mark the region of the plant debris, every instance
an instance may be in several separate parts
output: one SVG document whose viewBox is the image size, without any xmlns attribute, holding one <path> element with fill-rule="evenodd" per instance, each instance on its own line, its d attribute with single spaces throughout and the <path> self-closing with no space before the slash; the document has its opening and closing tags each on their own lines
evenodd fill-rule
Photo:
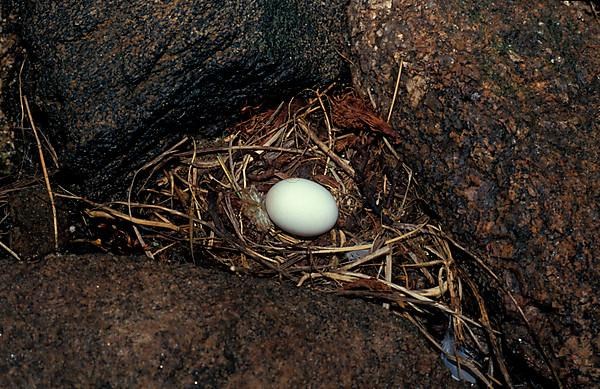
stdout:
<svg viewBox="0 0 600 389">
<path fill-rule="evenodd" d="M 403 164 L 391 145 L 401 141 L 386 122 L 379 118 L 352 91 L 333 96 L 318 91 L 307 101 L 295 99 L 274 109 L 258 113 L 230 129 L 224 137 L 210 142 L 185 138 L 136 171 L 126 200 L 100 204 L 72 195 L 58 195 L 87 202 L 87 221 L 97 233 L 92 243 L 104 250 L 143 251 L 149 258 L 164 259 L 189 251 L 196 262 L 202 260 L 227 267 L 230 271 L 283 279 L 300 286 L 370 300 L 408 318 L 444 354 L 444 361 L 455 365 L 459 377 L 476 377 L 488 387 L 511 383 L 498 342 L 497 333 L 488 319 L 483 298 L 453 254 L 461 250 L 423 210 L 412 171 Z M 311 179 L 330 190 L 337 202 L 340 214 L 337 225 L 329 232 L 313 239 L 302 239 L 285 233 L 271 223 L 263 207 L 263 195 L 278 181 L 292 177 Z M 451 331 L 453 344 L 441 344 L 445 329 Z M 469 349 L 476 357 L 466 358 L 464 353 L 455 351 Z"/>
</svg>

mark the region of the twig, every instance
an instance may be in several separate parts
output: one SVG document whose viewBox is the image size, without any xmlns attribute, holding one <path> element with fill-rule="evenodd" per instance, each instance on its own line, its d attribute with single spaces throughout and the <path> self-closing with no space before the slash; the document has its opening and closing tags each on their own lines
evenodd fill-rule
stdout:
<svg viewBox="0 0 600 389">
<path fill-rule="evenodd" d="M 97 217 L 108 218 L 115 218 L 123 220 L 128 221 L 135 224 L 151 227 L 161 228 L 178 232 L 178 231 L 182 231 L 180 227 L 169 223 L 160 222 L 142 219 L 130 216 L 121 212 L 116 211 L 107 207 L 102 207 L 102 210 L 92 210 L 86 211 L 87 215 L 93 218 Z"/>
<path fill-rule="evenodd" d="M 21 261 L 21 259 L 16 252 L 15 252 L 6 245 L 1 241 L 0 242 L 0 247 L 7 251 L 9 254 L 19 261 Z"/>
<path fill-rule="evenodd" d="M 394 92 L 392 100 L 388 113 L 387 117 L 386 122 L 389 123 L 392 115 L 395 104 L 398 91 L 404 62 L 401 60 L 399 67 L 399 68 L 396 81 L 395 86 Z"/>
<path fill-rule="evenodd" d="M 187 142 L 188 138 L 184 137 L 178 142 L 163 153 L 159 155 L 150 161 L 140 168 L 136 170 L 132 178 L 128 189 L 127 196 L 127 201 L 131 203 L 131 196 L 136 178 L 138 174 L 151 166 L 154 166 L 151 173 L 148 176 L 142 185 L 142 187 L 148 182 L 150 178 L 157 168 L 160 161 L 167 157 L 172 155 L 176 153 L 177 148 Z M 129 216 L 132 217 L 131 209 L 129 206 L 128 210 Z"/>
<path fill-rule="evenodd" d="M 391 249 L 390 252 L 386 255 L 385 268 L 384 274 L 385 278 L 386 281 L 390 283 L 392 282 L 392 275 L 393 255 Z M 383 305 L 385 309 L 390 309 L 390 304 L 388 303 L 384 303 L 384 305 Z"/>
<path fill-rule="evenodd" d="M 189 198 L 190 200 L 190 205 L 188 210 L 189 218 L 188 222 L 189 228 L 188 234 L 190 254 L 192 258 L 193 263 L 196 263 L 193 244 L 194 238 L 194 220 L 196 203 L 194 187 L 195 183 L 194 170 L 194 164 L 196 157 L 196 151 L 197 149 L 195 140 L 193 140 L 193 153 L 191 161 L 188 170 L 188 187 L 190 194 Z"/>
<path fill-rule="evenodd" d="M 149 259 L 154 260 L 154 256 L 146 244 L 139 230 L 136 225 L 132 225 L 133 229 L 136 236 L 142 248 L 146 255 Z"/>
<path fill-rule="evenodd" d="M 411 315 L 405 312 L 399 315 L 409 320 L 421 333 L 433 345 L 441 352 L 443 352 L 450 361 L 454 362 L 458 362 L 458 358 L 454 355 L 448 354 L 434 338 L 429 333 L 420 322 L 419 322 Z M 500 384 L 497 380 L 492 377 L 489 377 L 485 375 L 471 362 L 461 358 L 460 363 L 462 365 L 469 368 L 470 372 L 474 373 L 487 387 L 493 387 L 492 383 Z"/>
<path fill-rule="evenodd" d="M 333 147 L 333 143 L 332 128 L 330 119 L 324 104 L 323 101 L 322 96 L 321 94 L 317 94 L 318 101 L 323 113 L 328 134 L 328 146 L 330 149 Z M 326 162 L 325 161 L 324 173 L 322 174 L 326 175 L 328 170 L 330 157 L 328 156 Z"/>
<path fill-rule="evenodd" d="M 22 75 L 27 58 L 26 55 L 20 67 L 18 78 L 19 82 L 19 89 L 20 107 L 21 111 L 20 120 L 20 127 L 22 131 L 24 128 L 24 120 L 25 116 L 23 100 L 22 79 Z"/>
<path fill-rule="evenodd" d="M 351 177 L 355 177 L 355 172 L 353 168 L 347 163 L 338 156 L 323 142 L 316 135 L 303 120 L 299 120 L 298 125 L 309 137 L 324 153 L 328 156 L 341 168 Z"/>
<path fill-rule="evenodd" d="M 537 348 L 540 352 L 545 363 L 551 372 L 554 380 L 558 388 L 562 389 L 563 385 L 561 380 L 548 353 L 541 343 L 541 342 L 537 335 L 534 331 L 521 307 L 513 295 L 503 284 L 499 277 L 494 273 L 492 269 L 488 266 L 476 255 L 468 250 L 457 242 L 449 238 L 447 238 L 449 242 L 462 251 L 479 265 L 486 273 L 492 277 L 502 292 L 506 294 L 510 298 L 521 318 L 524 322 L 527 330 Z"/>
<path fill-rule="evenodd" d="M 501 353 L 496 335 L 492 329 L 488 314 L 482 297 L 479 293 L 473 281 L 469 278 L 465 278 L 466 283 L 470 288 L 477 302 L 479 307 L 484 330 L 485 330 L 489 338 L 489 342 L 492 347 L 493 354 L 495 355 L 497 364 L 507 387 L 512 388 L 513 387 L 509 372 Z"/>
<path fill-rule="evenodd" d="M 27 97 L 23 96 L 22 98 L 24 103 L 31 126 L 35 137 L 40 160 L 41 165 L 48 194 L 50 200 L 52 213 L 53 217 L 54 247 L 57 252 L 58 250 L 58 230 L 57 213 L 54 199 L 54 195 L 52 190 L 44 156 L 43 151 L 42 145 L 32 116 Z"/>
</svg>

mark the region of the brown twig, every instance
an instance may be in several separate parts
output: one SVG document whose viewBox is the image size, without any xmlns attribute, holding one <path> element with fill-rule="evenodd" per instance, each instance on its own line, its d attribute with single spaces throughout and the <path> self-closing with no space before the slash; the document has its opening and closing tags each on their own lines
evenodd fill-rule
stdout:
<svg viewBox="0 0 600 389">
<path fill-rule="evenodd" d="M 21 259 L 16 252 L 15 252 L 1 241 L 0 242 L 0 247 L 4 249 L 6 251 L 17 260 L 20 261 L 21 261 Z"/>
<path fill-rule="evenodd" d="M 399 85 L 402 73 L 404 63 L 401 59 L 395 85 L 392 101 L 389 108 L 388 114 L 385 122 L 389 123 L 392 115 L 396 100 L 399 88 Z"/>
<path fill-rule="evenodd" d="M 54 193 L 53 193 L 47 169 L 42 146 L 40 139 L 38 135 L 38 131 L 36 127 L 32 116 L 27 97 L 26 96 L 22 96 L 23 101 L 27 114 L 36 142 L 40 161 L 48 194 L 50 201 L 53 219 L 54 247 L 57 252 L 58 250 L 58 228 L 57 213 L 54 198 Z"/>
<path fill-rule="evenodd" d="M 313 142 L 345 172 L 351 177 L 354 177 L 355 175 L 354 169 L 346 162 L 338 156 L 322 141 L 318 138 L 316 134 L 312 131 L 307 123 L 302 120 L 298 120 L 298 125 Z"/>
</svg>

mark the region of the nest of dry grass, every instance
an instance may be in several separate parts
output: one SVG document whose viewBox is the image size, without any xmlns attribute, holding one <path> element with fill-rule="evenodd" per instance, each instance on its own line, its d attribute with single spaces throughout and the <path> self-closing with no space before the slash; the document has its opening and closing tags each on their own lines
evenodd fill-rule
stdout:
<svg viewBox="0 0 600 389">
<path fill-rule="evenodd" d="M 124 245 L 140 249 L 150 258 L 171 257 L 182 250 L 189 252 L 194 259 L 223 265 L 232 271 L 279 277 L 303 286 L 371 300 L 412 321 L 431 342 L 446 353 L 446 358 L 489 386 L 510 382 L 494 330 L 489 322 L 483 298 L 454 255 L 461 248 L 423 211 L 411 170 L 403 164 L 392 145 L 401 140 L 386 122 L 373 113 L 365 103 L 350 92 L 333 97 L 317 92 L 307 101 L 293 100 L 276 108 L 255 114 L 229 130 L 227 136 L 210 142 L 185 138 L 136 172 L 126 200 L 105 204 L 88 203 L 87 217 L 98 225 L 113 225 L 113 232 L 123 232 L 113 223 L 125 223 L 132 229 L 130 234 L 124 233 Z M 279 180 L 291 177 L 309 178 L 328 188 L 336 199 L 340 213 L 337 225 L 327 234 L 308 240 L 289 235 L 271 224 L 263 208 L 262 197 Z M 472 349 L 479 357 L 467 358 L 440 343 L 440 339 L 429 332 L 428 318 L 443 317 L 457 349 L 464 346 Z M 96 245 L 105 247 L 116 239 L 96 239 Z"/>
</svg>

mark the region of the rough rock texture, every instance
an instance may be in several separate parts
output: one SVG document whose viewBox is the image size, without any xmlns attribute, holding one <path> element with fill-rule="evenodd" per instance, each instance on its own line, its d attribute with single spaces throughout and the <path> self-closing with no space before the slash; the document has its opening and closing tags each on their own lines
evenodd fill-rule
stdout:
<svg viewBox="0 0 600 389">
<path fill-rule="evenodd" d="M 0 181 L 16 170 L 14 161 L 13 161 L 16 148 L 14 140 L 14 127 L 16 127 L 16 117 L 10 115 L 7 109 L 10 91 L 15 91 L 19 88 L 17 84 L 18 78 L 18 72 L 20 63 L 16 61 L 22 52 L 18 38 L 14 30 L 14 15 L 8 14 L 4 9 L 4 5 L 0 4 Z"/>
<path fill-rule="evenodd" d="M 563 381 L 570 385 L 600 385 L 600 263 L 597 259 L 600 248 L 600 103 L 600 25 L 585 2 L 432 0 L 352 1 L 349 11 L 355 82 L 386 115 L 391 101 L 400 61 L 405 61 L 392 123 L 404 139 L 398 145 L 408 164 L 414 167 L 439 215 L 458 238 L 491 263 L 509 289 L 515 293 L 531 325 L 550 354 Z M 499 315 L 511 351 L 528 366 L 547 377 L 551 377 L 533 346 L 511 302 L 505 300 L 505 316 Z"/>
<path fill-rule="evenodd" d="M 25 77 L 27 84 L 26 92 L 35 97 L 40 112 L 37 116 L 60 154 L 64 175 L 73 181 L 86 180 L 88 193 L 100 188 L 105 193 L 117 174 L 133 170 L 156 154 L 161 144 L 176 142 L 186 131 L 196 131 L 208 135 L 217 134 L 225 123 L 244 106 L 271 97 L 278 97 L 333 80 L 345 72 L 341 54 L 344 49 L 346 25 L 344 1 L 283 0 L 279 1 L 225 2 L 210 0 L 188 0 L 165 2 L 140 1 L 68 0 L 59 4 L 38 0 L 11 0 L 20 18 L 21 35 L 29 53 L 29 65 Z"/>
<path fill-rule="evenodd" d="M 413 328 L 376 305 L 279 286 L 275 282 L 234 276 L 189 265 L 177 265 L 152 262 L 141 259 L 98 255 L 51 257 L 36 263 L 17 263 L 0 260 L 0 387 L 187 387 L 416 387 L 458 387 L 442 365 L 436 352 L 432 352 Z"/>
<path fill-rule="evenodd" d="M 8 238 L 8 246 L 23 259 L 39 259 L 48 254 L 56 251 L 54 233 L 54 223 L 52 210 L 47 190 L 44 184 L 38 183 L 25 188 L 10 191 L 8 195 L 8 223 L 0 224 L 0 228 L 7 228 Z M 82 204 L 60 197 L 55 197 L 55 203 L 58 238 L 58 246 L 62 249 L 66 248 L 70 242 L 76 241 L 87 230 L 82 218 L 81 212 Z M 84 246 L 89 250 L 90 246 Z"/>
<path fill-rule="evenodd" d="M 16 30 L 16 16 L 14 12 L 10 12 L 5 2 L 0 2 L 0 185 L 3 185 L 12 174 L 22 171 L 26 157 L 19 159 L 19 150 L 23 149 L 23 145 L 19 143 L 15 136 L 16 129 L 21 135 L 24 132 L 20 130 L 19 83 L 19 72 L 25 54 Z"/>
</svg>

